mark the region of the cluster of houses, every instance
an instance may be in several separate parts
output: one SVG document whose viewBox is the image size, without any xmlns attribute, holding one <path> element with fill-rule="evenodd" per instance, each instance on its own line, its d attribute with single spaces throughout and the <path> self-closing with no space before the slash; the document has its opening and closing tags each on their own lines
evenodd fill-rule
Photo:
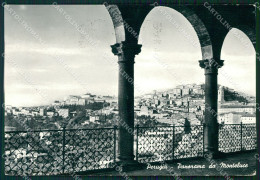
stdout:
<svg viewBox="0 0 260 180">
<path fill-rule="evenodd" d="M 186 118 L 190 121 L 191 125 L 201 125 L 204 118 L 205 101 L 204 98 L 204 85 L 190 84 L 186 85 L 180 85 L 173 89 L 159 92 L 158 91 L 138 97 L 135 98 L 134 107 L 135 117 L 144 116 L 154 118 L 160 122 L 178 125 L 184 125 Z M 103 117 L 112 114 L 118 114 L 118 105 L 117 98 L 113 96 L 102 96 L 94 95 L 90 93 L 87 93 L 80 96 L 71 95 L 67 97 L 62 101 L 55 101 L 51 106 L 25 107 L 20 107 L 20 108 L 9 106 L 5 106 L 5 115 L 19 116 L 25 117 L 25 120 L 35 116 L 42 117 L 42 118 L 60 116 L 64 118 L 73 117 L 77 115 L 78 111 L 72 111 L 67 107 L 72 105 L 85 107 L 86 121 L 82 124 L 87 124 L 90 122 L 99 123 Z M 249 103 L 247 104 L 236 101 L 224 101 L 224 87 L 220 86 L 218 93 L 218 122 L 222 124 L 235 124 L 242 123 L 247 124 L 256 122 L 256 109 L 254 103 Z M 108 104 L 96 110 L 87 107 L 88 104 L 92 104 L 95 103 Z M 254 98 L 249 101 L 254 102 Z"/>
<path fill-rule="evenodd" d="M 161 92 L 154 91 L 153 93 L 149 94 L 139 97 L 135 98 L 135 112 L 137 116 L 148 116 L 153 117 L 159 121 L 171 124 L 180 125 L 184 124 L 184 119 L 187 117 L 191 124 L 200 125 L 204 117 L 205 104 L 204 93 L 204 85 L 190 84 L 186 85 L 181 85 L 176 87 L 176 88 Z M 218 119 L 219 123 L 226 124 L 233 124 L 242 123 L 247 124 L 256 122 L 256 114 L 255 116 L 256 108 L 254 102 L 256 98 L 250 97 L 251 96 L 246 97 L 251 103 L 246 104 L 242 102 L 234 101 L 224 101 L 224 88 L 228 88 L 226 87 L 220 86 L 218 92 Z M 229 91 L 233 91 L 230 88 Z"/>
<path fill-rule="evenodd" d="M 102 103 L 106 102 L 111 103 L 116 101 L 116 100 L 115 96 L 102 96 L 94 95 L 90 93 L 86 93 L 86 94 L 79 96 L 74 95 L 70 95 L 62 100 L 64 101 L 56 101 L 51 105 L 55 106 L 59 106 L 74 105 L 85 106 L 86 104 L 97 103 Z"/>
<path fill-rule="evenodd" d="M 190 84 L 187 85 L 181 85 L 176 87 L 176 88 L 161 92 L 154 91 L 153 93 L 145 95 L 141 97 L 137 97 L 135 100 L 135 112 L 137 116 L 148 116 L 153 117 L 159 121 L 159 122 L 163 122 L 171 124 L 179 125 L 183 125 L 185 118 L 188 118 L 191 123 L 198 125 L 202 123 L 199 117 L 203 117 L 205 105 L 204 102 L 204 85 Z"/>
<path fill-rule="evenodd" d="M 228 87 L 226 87 L 220 86 L 218 92 L 218 122 L 221 124 L 241 124 L 239 123 L 246 124 L 251 124 L 256 123 L 256 110 L 255 101 L 256 100 L 251 97 L 248 98 L 249 103 L 247 104 L 241 103 L 237 101 L 225 101 L 224 96 L 224 89 Z M 229 89 L 230 92 L 233 89 Z"/>
<path fill-rule="evenodd" d="M 17 117 L 25 121 L 30 120 L 34 117 L 37 117 L 38 120 L 43 122 L 48 118 L 57 117 L 68 118 L 75 117 L 80 111 L 72 110 L 68 107 L 75 106 L 80 106 L 85 108 L 86 116 L 89 122 L 100 122 L 100 116 L 105 114 L 107 115 L 113 113 L 118 114 L 117 105 L 117 99 L 113 96 L 99 96 L 88 93 L 80 96 L 71 95 L 63 99 L 65 101 L 56 101 L 50 105 L 46 106 L 30 107 L 19 107 L 5 106 L 5 115 L 13 116 L 14 118 Z M 92 110 L 90 105 L 89 109 L 86 105 L 91 104 L 96 103 L 102 104 L 106 103 L 110 105 L 103 108 L 104 109 L 98 110 Z M 11 128 L 13 127 L 9 127 L 9 129 Z"/>
</svg>

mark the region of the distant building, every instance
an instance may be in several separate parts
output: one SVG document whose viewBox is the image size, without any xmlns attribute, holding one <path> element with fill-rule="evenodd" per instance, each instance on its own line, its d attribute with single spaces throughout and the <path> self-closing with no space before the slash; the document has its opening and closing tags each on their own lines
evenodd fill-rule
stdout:
<svg viewBox="0 0 260 180">
<path fill-rule="evenodd" d="M 97 98 L 93 100 L 96 102 L 99 103 L 105 103 L 105 100 L 101 98 Z"/>
<path fill-rule="evenodd" d="M 203 85 L 199 84 L 201 85 L 198 85 L 196 84 L 193 89 L 203 89 Z"/>
<path fill-rule="evenodd" d="M 223 113 L 236 112 L 246 112 L 252 114 L 254 114 L 256 110 L 255 107 L 255 106 L 239 105 L 221 105 L 218 110 L 219 113 Z"/>
<path fill-rule="evenodd" d="M 70 95 L 69 95 L 65 101 L 66 105 L 78 105 L 79 103 L 80 96 Z"/>
<path fill-rule="evenodd" d="M 193 89 L 193 94 L 205 95 L 204 94 L 204 90 L 202 89 Z"/>
<path fill-rule="evenodd" d="M 15 109 L 12 111 L 13 115 L 17 116 L 21 114 L 23 114 L 17 109 Z"/>
<path fill-rule="evenodd" d="M 205 102 L 205 100 L 203 99 L 197 98 L 194 98 L 190 99 L 190 102 L 192 102 L 196 104 L 204 104 Z"/>
<path fill-rule="evenodd" d="M 79 100 L 78 98 L 78 102 L 77 105 L 82 105 L 83 107 L 86 103 L 86 100 L 84 98 L 80 98 Z"/>
<path fill-rule="evenodd" d="M 189 106 L 189 112 L 196 112 L 198 110 L 197 106 Z"/>
<path fill-rule="evenodd" d="M 159 104 L 160 106 L 160 100 L 155 99 L 154 102 L 154 104 L 158 106 Z"/>
<path fill-rule="evenodd" d="M 184 105 L 183 104 L 183 103 L 181 99 L 179 100 L 175 100 L 175 104 L 178 106 Z"/>
<path fill-rule="evenodd" d="M 242 114 L 240 113 L 235 112 L 231 112 L 229 113 L 219 114 L 218 117 L 218 122 L 224 124 L 240 124 L 241 122 L 241 118 Z"/>
<path fill-rule="evenodd" d="M 176 87 L 176 88 L 181 89 L 185 88 L 185 86 L 183 85 L 179 85 L 177 86 Z"/>
<path fill-rule="evenodd" d="M 34 116 L 38 116 L 40 113 L 37 111 L 32 111 L 31 115 L 32 114 Z"/>
<path fill-rule="evenodd" d="M 7 114 L 12 114 L 13 110 L 12 108 L 5 108 L 6 115 Z"/>
<path fill-rule="evenodd" d="M 60 106 L 61 105 L 60 101 L 53 101 L 55 102 L 51 104 L 54 106 Z"/>
<path fill-rule="evenodd" d="M 243 124 L 247 124 L 256 123 L 256 115 L 254 114 L 244 114 L 243 116 L 242 114 L 241 120 Z"/>
<path fill-rule="evenodd" d="M 25 115 L 29 115 L 30 114 L 29 110 L 23 109 L 22 108 L 21 113 Z"/>
<path fill-rule="evenodd" d="M 90 94 L 92 93 L 87 93 L 83 95 L 82 94 L 81 98 L 90 98 L 94 96 Z"/>
<path fill-rule="evenodd" d="M 57 109 L 57 111 L 58 115 L 64 118 L 67 118 L 69 115 L 69 109 L 65 108 L 61 109 Z"/>
<path fill-rule="evenodd" d="M 143 98 L 148 99 L 152 99 L 153 98 L 153 94 L 145 94 L 143 97 Z"/>
<path fill-rule="evenodd" d="M 147 116 L 151 113 L 149 113 L 149 108 L 146 106 L 142 106 L 140 109 L 140 111 L 138 115 L 140 116 L 143 115 Z"/>
<path fill-rule="evenodd" d="M 46 112 L 47 112 L 45 108 L 40 108 L 40 114 L 39 112 L 40 116 L 46 116 Z"/>
<path fill-rule="evenodd" d="M 116 102 L 118 101 L 116 97 L 115 99 L 115 96 L 104 96 L 102 97 L 105 101 L 105 102 L 109 103 Z"/>
<path fill-rule="evenodd" d="M 117 114 L 119 114 L 119 110 L 117 109 L 113 109 L 112 113 Z"/>
<path fill-rule="evenodd" d="M 70 111 L 70 115 L 73 117 L 75 117 L 77 114 L 77 112 L 75 111 L 71 112 Z"/>
<path fill-rule="evenodd" d="M 89 116 L 89 121 L 91 122 L 95 122 L 100 120 L 98 115 L 93 114 Z"/>
<path fill-rule="evenodd" d="M 196 84 L 192 83 L 194 84 L 187 84 L 186 87 L 192 89 L 196 87 Z"/>
<path fill-rule="evenodd" d="M 225 102 L 224 97 L 224 87 L 222 86 L 220 86 L 218 90 L 218 102 L 221 104 Z"/>
<path fill-rule="evenodd" d="M 164 99 L 160 101 L 160 105 L 164 106 L 170 104 L 170 101 L 166 99 Z"/>
<path fill-rule="evenodd" d="M 186 89 L 182 89 L 182 96 L 187 95 L 189 95 L 191 91 L 191 89 L 189 88 L 184 88 Z"/>
<path fill-rule="evenodd" d="M 182 89 L 178 88 L 174 88 L 176 89 L 173 89 L 173 95 L 178 96 L 182 96 Z"/>
<path fill-rule="evenodd" d="M 54 112 L 52 111 L 47 111 L 47 116 L 49 117 L 53 117 L 54 116 Z"/>
</svg>

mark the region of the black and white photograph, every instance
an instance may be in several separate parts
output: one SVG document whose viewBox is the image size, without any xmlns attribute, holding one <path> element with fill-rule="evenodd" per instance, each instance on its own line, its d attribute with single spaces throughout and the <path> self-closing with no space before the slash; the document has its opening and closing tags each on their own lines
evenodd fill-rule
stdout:
<svg viewBox="0 0 260 180">
<path fill-rule="evenodd" d="M 260 3 L 256 2 L 244 4 L 232 3 L 215 4 L 210 1 L 202 1 L 198 3 L 165 3 L 153 1 L 146 3 L 131 3 L 104 1 L 98 3 L 66 1 L 31 2 L 3 1 L 1 5 L 1 117 L 2 128 L 1 135 L 1 177 L 19 177 L 23 179 L 32 179 L 36 177 L 55 177 L 79 180 L 89 177 L 101 177 L 106 176 L 129 180 L 142 176 L 165 176 L 180 180 L 186 176 L 216 176 L 231 180 L 238 176 L 249 177 L 256 177 L 260 160 L 258 152 L 259 91 L 257 83 L 257 69 L 260 59 L 257 40 L 259 24 Z"/>
</svg>

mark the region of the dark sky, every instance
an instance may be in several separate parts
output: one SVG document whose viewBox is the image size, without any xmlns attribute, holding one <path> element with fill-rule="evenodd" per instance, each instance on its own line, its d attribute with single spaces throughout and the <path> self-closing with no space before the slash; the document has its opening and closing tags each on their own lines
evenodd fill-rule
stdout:
<svg viewBox="0 0 260 180">
<path fill-rule="evenodd" d="M 5 93 L 6 103 L 15 106 L 28 106 L 52 103 L 56 99 L 60 100 L 71 94 L 79 95 L 88 92 L 104 95 L 117 95 L 118 76 L 117 57 L 112 54 L 110 45 L 115 44 L 115 35 L 111 19 L 104 6 L 79 6 L 71 5 L 61 6 L 66 13 L 82 28 L 97 45 L 93 47 L 85 37 L 72 25 L 67 21 L 64 15 L 51 6 L 44 5 L 38 6 L 26 5 L 10 5 L 15 11 L 46 43 L 42 43 L 23 27 L 15 17 L 5 11 L 5 45 L 6 55 L 5 74 Z M 179 84 L 204 83 L 204 73 L 197 61 L 202 59 L 200 47 L 191 42 L 199 43 L 196 33 L 189 22 L 179 13 L 169 8 L 157 7 L 147 16 L 142 27 L 139 42 L 142 46 L 142 52 L 135 59 L 135 65 L 136 95 L 156 89 L 163 89 L 172 88 Z M 222 58 L 225 62 L 225 66 L 219 70 L 219 83 L 246 93 L 255 94 L 255 55 L 252 43 L 247 49 L 236 36 L 229 33 L 225 40 L 222 51 Z M 176 29 L 176 26 L 160 13 L 158 8 L 162 8 L 172 16 L 175 23 L 185 30 Z M 248 38 L 238 30 L 234 29 L 231 31 L 238 31 L 245 42 L 250 43 Z"/>
</svg>

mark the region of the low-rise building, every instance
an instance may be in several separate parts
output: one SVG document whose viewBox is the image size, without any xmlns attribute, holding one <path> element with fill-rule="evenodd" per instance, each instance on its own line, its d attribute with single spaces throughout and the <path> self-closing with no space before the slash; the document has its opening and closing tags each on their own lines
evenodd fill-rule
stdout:
<svg viewBox="0 0 260 180">
<path fill-rule="evenodd" d="M 173 90 L 173 95 L 176 96 L 182 96 L 182 89 L 180 88 L 176 88 L 174 89 Z"/>
<path fill-rule="evenodd" d="M 58 115 L 64 118 L 67 118 L 69 115 L 69 109 L 67 108 L 60 108 L 62 109 L 57 109 L 57 111 Z"/>
<path fill-rule="evenodd" d="M 89 116 L 89 121 L 92 122 L 96 122 L 100 120 L 99 116 L 94 114 L 93 114 Z"/>
<path fill-rule="evenodd" d="M 247 113 L 245 112 L 252 114 L 254 114 L 256 110 L 255 106 L 239 105 L 221 105 L 218 110 L 219 113 L 223 113 L 236 112 L 242 112 Z"/>
<path fill-rule="evenodd" d="M 39 112 L 40 116 L 46 116 L 46 112 L 47 112 L 45 108 L 40 108 L 40 114 Z"/>
<path fill-rule="evenodd" d="M 241 122 L 241 118 L 242 114 L 237 112 L 232 112 L 228 113 L 222 113 L 218 115 L 218 122 L 221 124 L 240 124 Z"/>
<path fill-rule="evenodd" d="M 189 95 L 191 91 L 191 89 L 189 88 L 186 88 L 182 89 L 182 96 L 187 95 Z"/>
<path fill-rule="evenodd" d="M 54 116 L 54 112 L 52 111 L 47 111 L 47 116 L 52 117 Z"/>
<path fill-rule="evenodd" d="M 254 114 L 244 114 L 243 116 L 242 114 L 241 120 L 243 124 L 247 124 L 256 123 L 256 115 Z"/>
</svg>

